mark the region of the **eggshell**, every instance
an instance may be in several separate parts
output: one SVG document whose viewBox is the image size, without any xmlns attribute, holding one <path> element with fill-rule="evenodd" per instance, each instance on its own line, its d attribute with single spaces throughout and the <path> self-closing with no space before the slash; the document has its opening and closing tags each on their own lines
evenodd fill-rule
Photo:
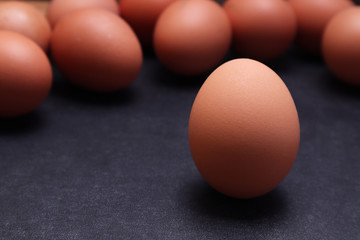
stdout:
<svg viewBox="0 0 360 240">
<path fill-rule="evenodd" d="M 263 61 L 272 60 L 282 55 L 290 46 L 293 42 L 296 34 L 297 26 L 295 13 L 287 1 L 281 0 L 227 0 L 224 4 L 224 8 L 231 20 L 233 32 L 233 48 L 236 54 L 241 57 L 248 57 Z"/>
<path fill-rule="evenodd" d="M 225 12 L 220 5 L 213 1 L 205 0 L 181 0 L 173 3 L 166 8 L 160 16 L 155 27 L 154 34 L 154 47 L 156 55 L 163 65 L 175 73 L 186 75 L 197 75 L 211 70 L 219 64 L 228 51 L 231 41 L 231 26 L 228 18 Z"/>
<path fill-rule="evenodd" d="M 325 28 L 330 19 L 339 12 L 347 8 L 354 6 L 354 3 L 350 0 L 289 0 L 289 2 L 292 6 L 297 16 L 298 24 L 298 31 L 296 39 L 296 44 L 302 49 L 308 53 L 315 55 L 321 55 L 321 45 L 322 35 Z"/>
<path fill-rule="evenodd" d="M 292 167 L 298 151 L 300 133 L 299 128 L 299 122 L 296 108 L 292 98 L 286 86 L 277 74 L 262 63 L 248 59 L 236 59 L 225 63 L 216 69 L 207 79 L 199 91 L 192 107 L 189 122 L 189 141 L 192 154 L 195 163 L 202 176 L 213 188 L 226 195 L 237 198 L 253 198 L 264 194 L 275 188 L 285 177 Z"/>
<path fill-rule="evenodd" d="M 324 59 L 327 65 L 334 74 L 340 79 L 350 84 L 356 85 L 360 86 L 360 20 L 360 7 L 353 7 L 339 13 L 330 21 L 325 30 L 323 37 L 323 47 L 322 45 Z"/>
<path fill-rule="evenodd" d="M 51 0 L 47 12 L 47 18 L 49 19 L 51 26 L 55 26 L 59 19 L 68 14 L 76 10 L 78 10 L 86 8 L 98 8 L 102 9 L 107 10 L 116 14 L 119 14 L 119 10 L 117 2 L 114 0 Z"/>
<path fill-rule="evenodd" d="M 131 26 L 137 35 L 143 46 L 147 48 L 152 47 L 153 32 L 154 30 L 155 24 L 162 11 L 169 5 L 177 0 L 121 0 L 119 4 L 121 10 L 122 16 Z"/>
<path fill-rule="evenodd" d="M 68 80 L 79 86 L 90 90 L 103 92 L 119 90 L 131 84 L 138 74 L 141 68 L 142 62 L 142 52 L 140 44 L 135 34 L 127 23 L 117 15 L 108 11 L 100 9 L 85 9 L 73 12 L 61 19 L 54 29 L 53 33 L 51 46 L 52 56 L 56 65 Z"/>
<path fill-rule="evenodd" d="M 0 31 L 0 117 L 14 117 L 26 114 L 32 111 L 40 105 L 47 96 L 50 90 L 52 79 L 52 71 L 50 63 L 45 53 L 38 45 L 28 38 L 15 32 L 5 31 Z"/>
<path fill-rule="evenodd" d="M 47 20 L 41 12 L 34 7 L 27 3 L 22 2 L 18 1 L 5 1 L 0 3 L 0 30 L 4 30 L 13 31 L 23 35 L 31 39 L 35 42 L 45 51 L 46 51 L 48 47 L 51 34 L 51 28 Z"/>
</svg>

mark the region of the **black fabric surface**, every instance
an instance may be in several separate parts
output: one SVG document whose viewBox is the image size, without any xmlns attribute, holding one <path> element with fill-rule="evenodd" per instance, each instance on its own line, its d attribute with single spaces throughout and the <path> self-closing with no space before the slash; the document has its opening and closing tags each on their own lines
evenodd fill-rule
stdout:
<svg viewBox="0 0 360 240">
<path fill-rule="evenodd" d="M 298 157 L 289 175 L 274 191 L 262 197 L 251 200 L 239 200 L 228 198 L 212 190 L 198 173 L 192 160 L 188 144 L 187 131 L 188 119 L 193 100 L 206 76 L 191 78 L 178 77 L 164 70 L 152 54 L 145 57 L 143 69 L 133 85 L 122 92 L 111 94 L 95 94 L 80 90 L 67 83 L 56 70 L 52 93 L 35 112 L 19 119 L 0 120 L 0 239 L 327 239 L 360 239 L 360 90 L 344 85 L 331 75 L 321 60 L 308 58 L 293 48 L 288 54 L 276 61 L 268 64 L 281 76 L 291 92 L 298 109 L 301 127 L 301 142 Z"/>
</svg>

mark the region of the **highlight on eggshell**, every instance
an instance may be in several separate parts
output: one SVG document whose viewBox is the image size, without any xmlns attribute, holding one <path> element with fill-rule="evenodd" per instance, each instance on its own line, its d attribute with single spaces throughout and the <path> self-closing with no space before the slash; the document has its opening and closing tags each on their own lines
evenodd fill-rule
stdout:
<svg viewBox="0 0 360 240">
<path fill-rule="evenodd" d="M 37 9 L 28 3 L 19 1 L 4 1 L 0 3 L 0 30 L 4 30 L 16 32 L 25 36 L 29 38 L 39 45 L 44 51 L 47 51 L 49 45 L 51 33 L 51 28 L 48 21 L 42 13 Z"/>
</svg>

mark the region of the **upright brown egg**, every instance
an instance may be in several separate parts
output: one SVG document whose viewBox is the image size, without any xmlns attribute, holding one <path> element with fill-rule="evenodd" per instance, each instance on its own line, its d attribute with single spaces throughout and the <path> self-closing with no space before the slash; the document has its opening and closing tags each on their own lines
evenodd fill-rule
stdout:
<svg viewBox="0 0 360 240">
<path fill-rule="evenodd" d="M 334 74 L 340 79 L 350 84 L 360 86 L 360 20 L 360 7 L 354 7 L 340 12 L 331 19 L 324 32 L 322 46 L 324 59 L 327 65 Z"/>
<path fill-rule="evenodd" d="M 297 155 L 300 134 L 299 127 L 299 121 L 296 108 L 292 98 L 286 86 L 277 74 L 262 63 L 248 59 L 236 59 L 225 63 L 216 69 L 207 79 L 199 91 L 192 107 L 189 122 L 189 141 L 192 155 L 195 163 L 202 176 L 213 188 L 226 195 L 237 198 L 253 198 L 264 194 L 272 190 L 283 180 L 290 170 Z"/>
<path fill-rule="evenodd" d="M 56 26 L 53 32 L 51 46 L 52 56 L 56 65 L 68 80 L 81 87 L 95 91 L 115 91 L 130 85 L 137 76 L 140 70 L 142 63 L 142 52 L 140 44 L 135 34 L 127 23 L 117 15 L 106 10 L 89 8 L 73 12 L 62 18 Z"/>
<path fill-rule="evenodd" d="M 14 117 L 23 115 L 32 111 L 40 105 L 47 96 L 50 90 L 52 79 L 52 71 L 50 63 L 44 51 L 34 42 L 28 38 L 15 32 L 5 31 L 0 31 L 0 117 Z"/>
<path fill-rule="evenodd" d="M 111 12 L 118 14 L 119 12 L 118 4 L 117 4 L 116 0 L 51 0 L 47 12 L 47 18 L 48 18 L 51 25 L 51 26 L 55 26 L 55 25 L 60 18 L 72 12 L 72 11 L 79 10 L 85 8 L 98 8 L 110 11 Z"/>
<path fill-rule="evenodd" d="M 213 1 L 205 0 L 181 0 L 173 3 L 166 8 L 160 16 L 155 27 L 154 36 L 154 46 L 156 55 L 162 64 L 173 72 L 185 75 L 193 75 L 200 74 L 213 69 L 220 63 L 228 51 L 231 41 L 231 26 L 228 18 L 225 12 L 220 5 Z"/>
<path fill-rule="evenodd" d="M 334 15 L 343 10 L 350 7 L 354 6 L 354 3 L 350 0 L 289 0 L 289 2 L 292 6 L 297 16 L 298 24 L 298 31 L 296 39 L 296 44 L 302 49 L 311 54 L 316 55 L 321 55 L 321 41 L 323 32 L 327 24 Z"/>
<path fill-rule="evenodd" d="M 152 46 L 152 41 L 155 24 L 159 16 L 164 9 L 170 4 L 177 0 L 121 0 L 119 4 L 121 10 L 121 14 L 124 19 L 129 23 L 134 30 L 137 35 L 143 46 L 148 48 Z"/>
<path fill-rule="evenodd" d="M 29 4 L 24 2 L 16 1 L 5 1 L 0 3 L 0 30 L 6 30 L 16 32 L 21 34 L 31 39 L 35 42 L 45 51 L 47 50 L 49 43 L 51 32 L 51 28 L 47 20 L 41 12 Z"/>
<path fill-rule="evenodd" d="M 224 8 L 231 20 L 233 32 L 233 48 L 236 54 L 241 57 L 247 57 L 259 60 L 269 60 L 277 58 L 285 52 L 290 46 L 294 40 L 297 28 L 296 17 L 294 12 L 289 3 L 283 0 L 227 0 L 224 5 Z"/>
</svg>

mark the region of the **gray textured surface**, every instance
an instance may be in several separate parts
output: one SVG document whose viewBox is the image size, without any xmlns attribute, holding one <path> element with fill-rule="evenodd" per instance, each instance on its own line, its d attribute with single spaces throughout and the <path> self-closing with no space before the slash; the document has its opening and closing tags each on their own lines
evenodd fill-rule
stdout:
<svg viewBox="0 0 360 240">
<path fill-rule="evenodd" d="M 152 56 L 146 57 L 141 74 L 130 88 L 118 94 L 102 95 L 83 92 L 71 86 L 57 74 L 51 95 L 38 110 L 24 118 L 0 121 L 0 239 L 327 239 L 360 239 L 360 144 L 360 90 L 346 86 L 334 79 L 320 60 L 309 59 L 293 49 L 290 53 L 279 60 L 269 64 L 283 79 L 291 91 L 298 109 L 301 123 L 301 144 L 299 154 L 293 169 L 285 180 L 276 190 L 265 196 L 254 200 L 233 200 L 216 193 L 203 181 L 192 162 L 187 139 L 187 122 L 193 99 L 205 77 L 187 79 L 168 74 Z"/>
</svg>

